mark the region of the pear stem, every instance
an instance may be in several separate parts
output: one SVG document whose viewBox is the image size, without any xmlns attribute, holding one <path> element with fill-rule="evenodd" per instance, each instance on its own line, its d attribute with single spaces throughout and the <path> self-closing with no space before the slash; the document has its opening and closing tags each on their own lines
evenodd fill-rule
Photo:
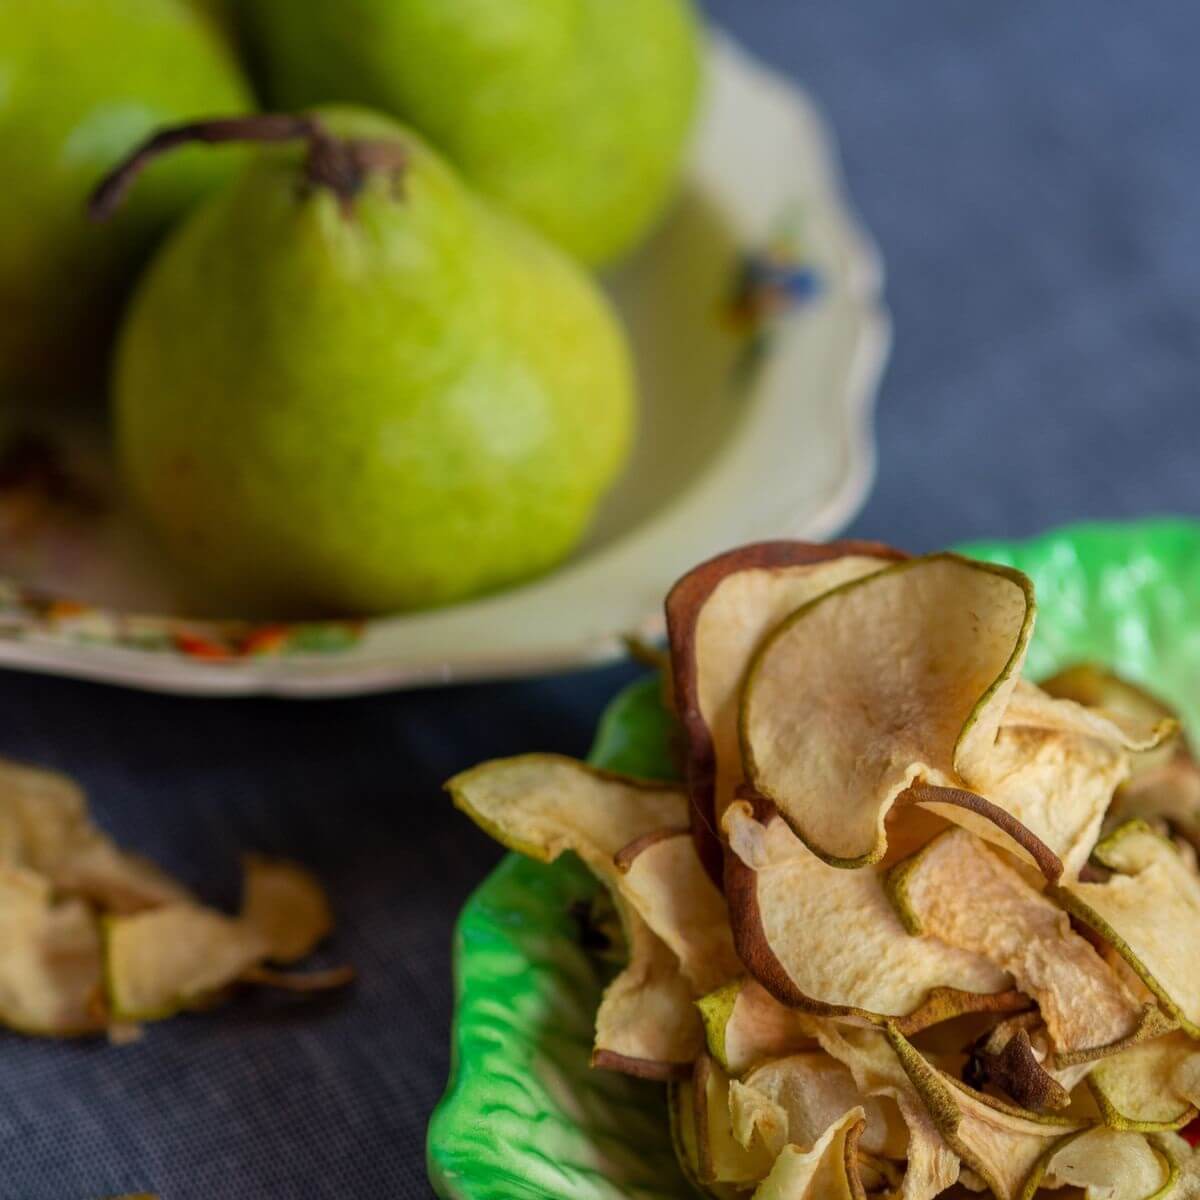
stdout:
<svg viewBox="0 0 1200 1200">
<path fill-rule="evenodd" d="M 102 179 L 89 198 L 88 211 L 92 221 L 104 222 L 120 207 L 138 175 L 153 161 L 177 147 L 191 143 L 220 144 L 236 142 L 269 143 L 303 140 L 309 145 L 304 174 L 313 187 L 326 187 L 336 192 L 347 209 L 373 170 L 396 174 L 404 168 L 408 159 L 404 145 L 397 141 L 364 141 L 336 138 L 318 117 L 280 114 L 258 114 L 205 120 L 164 128 L 152 135 Z"/>
</svg>

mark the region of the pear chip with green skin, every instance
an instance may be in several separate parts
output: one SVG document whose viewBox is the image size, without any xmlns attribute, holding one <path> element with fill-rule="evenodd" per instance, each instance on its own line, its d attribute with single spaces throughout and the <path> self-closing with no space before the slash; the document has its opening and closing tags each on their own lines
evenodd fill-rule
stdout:
<svg viewBox="0 0 1200 1200">
<path fill-rule="evenodd" d="M 628 965 L 603 995 L 596 1021 L 594 1064 L 669 1080 L 668 1105 L 677 1157 L 695 1189 L 719 1200 L 932 1200 L 988 1193 L 996 1200 L 1200 1200 L 1200 1156 L 1174 1134 L 1200 1112 L 1200 872 L 1192 855 L 1142 821 L 1100 836 L 1122 790 L 1180 760 L 1172 714 L 1117 692 L 1110 709 L 1079 702 L 1091 692 L 1056 695 L 1018 678 L 1032 622 L 1032 585 L 1016 573 L 941 554 L 924 559 L 775 543 L 723 554 L 683 578 L 668 603 L 674 687 L 689 785 L 648 784 L 545 754 L 487 764 L 450 781 L 456 803 L 506 844 L 547 861 L 572 849 L 609 888 L 626 922 Z"/>
</svg>

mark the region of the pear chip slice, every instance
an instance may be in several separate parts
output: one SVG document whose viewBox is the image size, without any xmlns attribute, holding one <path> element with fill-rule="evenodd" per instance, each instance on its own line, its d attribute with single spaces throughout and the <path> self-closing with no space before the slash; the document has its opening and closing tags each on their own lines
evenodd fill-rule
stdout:
<svg viewBox="0 0 1200 1200">
<path fill-rule="evenodd" d="M 725 827 L 732 851 L 727 866 L 726 891 L 737 951 L 753 977 L 782 1004 L 818 1014 L 857 1016 L 871 1021 L 911 1015 L 938 989 L 999 996 L 1011 988 L 1009 973 L 979 955 L 932 940 L 911 937 L 890 905 L 882 877 L 873 870 L 847 871 L 829 865 L 800 845 L 784 821 L 760 803 L 757 816 L 748 801 L 737 801 L 726 813 Z"/>
<path fill-rule="evenodd" d="M 1022 1200 L 1030 1200 L 1040 1187 L 1058 1189 L 1070 1187 L 1083 1189 L 1085 1200 L 1164 1200 L 1174 1192 L 1171 1187 L 1178 1173 L 1167 1154 L 1140 1134 L 1101 1128 L 1081 1132 L 1053 1148 L 1036 1167 L 1022 1194 Z"/>
<path fill-rule="evenodd" d="M 1106 1124 L 1112 1128 L 1145 1132 L 1177 1130 L 1197 1117 L 1200 1098 L 1200 1048 L 1183 1032 L 1174 1032 L 1130 1047 L 1096 1064 L 1087 1081 Z"/>
<path fill-rule="evenodd" d="M 1142 821 L 1134 819 L 1119 828 L 1096 847 L 1094 858 L 1114 874 L 1105 882 L 1075 882 L 1055 890 L 1055 896 L 1071 914 L 1092 929 L 1118 952 L 1168 1012 L 1193 1039 L 1200 1036 L 1200 879 L 1173 846 Z"/>
<path fill-rule="evenodd" d="M 910 932 L 980 955 L 1011 974 L 1020 990 L 1037 1000 L 1058 1055 L 1101 1054 L 1137 1035 L 1146 1020 L 1143 1007 L 1089 943 L 1073 931 L 1063 910 L 1036 890 L 1013 868 L 965 829 L 945 833 L 888 874 L 888 892 Z"/>
<path fill-rule="evenodd" d="M 1084 1123 L 1063 1117 L 1040 1117 L 1000 1103 L 973 1090 L 932 1066 L 894 1027 L 888 1027 L 888 1037 L 911 1082 L 916 1089 L 945 1141 L 971 1168 L 999 1200 L 1025 1200 L 1037 1188 L 1028 1186 L 1045 1154 L 1085 1127 Z"/>
<path fill-rule="evenodd" d="M 948 554 L 901 563 L 833 590 L 807 604 L 776 629 L 757 652 L 743 690 L 739 730 L 749 780 L 815 854 L 838 867 L 860 867 L 879 861 L 887 851 L 886 817 L 893 804 L 913 784 L 948 789 L 945 808 L 972 802 L 992 820 L 997 809 L 983 798 L 969 801 L 961 779 L 991 748 L 1025 654 L 1034 619 L 1032 585 L 1021 573 Z M 1052 853 L 1027 832 L 1022 840 L 1052 874 L 1061 867 Z"/>
<path fill-rule="evenodd" d="M 678 834 L 687 821 L 688 797 L 676 787 L 627 779 L 561 756 L 532 754 L 487 763 L 454 777 L 446 786 L 455 804 L 499 842 L 547 863 L 568 851 L 574 852 L 610 891 L 626 932 L 629 963 L 605 991 L 597 1017 L 593 1065 L 653 1079 L 683 1078 L 704 1046 L 702 1026 L 692 1001 L 705 987 L 693 988 L 676 953 L 654 931 L 651 922 L 658 923 L 681 949 L 696 947 L 697 929 L 683 904 L 665 903 L 662 878 L 652 869 L 655 862 L 688 862 L 680 853 Z M 725 909 L 688 846 L 695 869 L 689 873 L 713 920 Z M 688 958 L 694 974 L 700 974 L 707 964 Z"/>
<path fill-rule="evenodd" d="M 261 934 L 269 948 L 267 956 L 275 963 L 290 964 L 307 957 L 333 929 L 333 918 L 324 889 L 310 872 L 296 864 L 259 855 L 246 855 L 244 863 L 242 918 Z"/>
<path fill-rule="evenodd" d="M 753 1193 L 753 1200 L 867 1200 L 860 1173 L 857 1148 L 865 1122 L 863 1110 L 857 1107 L 847 1111 L 808 1151 L 793 1145 L 785 1147 L 776 1160 L 768 1176 Z"/>
<path fill-rule="evenodd" d="M 260 932 L 246 923 L 194 904 L 176 904 L 128 916 L 109 917 L 105 923 L 105 966 L 113 1015 L 120 1021 L 146 1021 L 162 1019 L 188 1008 L 201 1007 L 267 956 L 270 947 Z"/>
<path fill-rule="evenodd" d="M 98 1032 L 107 1023 L 102 988 L 101 938 L 95 917 L 87 905 L 76 898 L 55 903 L 48 881 L 24 868 L 0 867 L 0 1022 L 10 1029 L 28 1034 L 58 1037 Z"/>
<path fill-rule="evenodd" d="M 752 978 L 738 978 L 696 1001 L 703 1023 L 709 1052 L 727 1071 L 738 1077 L 761 1061 L 816 1048 L 815 1020 L 805 1012 L 784 1006 Z"/>
<path fill-rule="evenodd" d="M 738 699 L 745 670 L 760 642 L 788 615 L 817 596 L 851 580 L 879 570 L 903 555 L 877 543 L 844 541 L 821 545 L 795 541 L 776 541 L 742 547 L 702 563 L 680 579 L 668 595 L 665 606 L 676 710 L 686 738 L 688 787 L 692 805 L 692 826 L 700 857 L 715 882 L 721 880 L 720 818 L 743 774 L 738 734 Z"/>
</svg>

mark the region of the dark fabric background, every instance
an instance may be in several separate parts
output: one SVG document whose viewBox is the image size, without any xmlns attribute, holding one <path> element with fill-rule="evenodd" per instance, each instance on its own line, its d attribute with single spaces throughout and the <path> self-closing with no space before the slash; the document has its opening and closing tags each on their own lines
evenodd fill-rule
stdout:
<svg viewBox="0 0 1200 1200">
<path fill-rule="evenodd" d="M 708 0 L 712 16 L 819 96 L 842 138 L 851 192 L 886 253 L 898 342 L 879 407 L 880 474 L 875 492 L 852 532 L 923 550 L 977 535 L 1029 533 L 1072 518 L 1197 510 L 1197 384 L 1200 379 L 1200 166 L 1198 146 L 1200 9 L 1168 0 L 971 4 L 950 0 Z M 618 667 L 569 678 L 325 703 L 167 699 L 18 674 L 0 676 L 0 753 L 63 767 L 87 783 L 102 821 L 125 842 L 161 860 L 218 901 L 235 895 L 237 852 L 249 846 L 307 861 L 328 881 L 342 919 L 336 950 L 360 968 L 362 981 L 349 1002 L 295 1015 L 254 1002 L 152 1028 L 143 1043 L 126 1048 L 46 1044 L 0 1035 L 0 1198 L 78 1200 L 144 1186 L 170 1199 L 425 1196 L 423 1127 L 445 1081 L 451 991 L 448 950 L 454 912 L 500 854 L 439 796 L 441 780 L 483 757 L 537 748 L 583 753 L 602 703 L 635 672 Z"/>
</svg>

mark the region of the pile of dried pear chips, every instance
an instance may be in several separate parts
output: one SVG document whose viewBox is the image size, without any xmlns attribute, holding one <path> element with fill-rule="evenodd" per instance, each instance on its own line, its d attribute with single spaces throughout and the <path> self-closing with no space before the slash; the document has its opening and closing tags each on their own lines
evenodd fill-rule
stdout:
<svg viewBox="0 0 1200 1200">
<path fill-rule="evenodd" d="M 83 792 L 66 776 L 0 760 L 0 1024 L 23 1034 L 59 1037 L 107 1033 L 115 1040 L 128 1039 L 141 1023 L 168 1017 L 184 1009 L 211 1006 L 239 982 L 302 992 L 342 986 L 353 976 L 348 970 L 296 972 L 285 969 L 307 957 L 333 926 L 326 894 L 309 872 L 291 863 L 252 856 L 245 858 L 242 911 L 233 917 L 201 904 L 188 890 L 151 863 L 120 848 L 92 822 Z"/>
<path fill-rule="evenodd" d="M 1170 713 L 1147 694 L 1097 668 L 1077 668 L 1036 686 L 1020 675 L 1036 615 L 1032 584 L 1019 572 L 946 554 L 912 558 L 873 543 L 776 543 L 747 547 L 698 566 L 669 595 L 670 701 L 681 727 L 686 787 L 623 778 L 566 758 L 537 754 L 483 764 L 449 782 L 454 802 L 506 846 L 547 862 L 571 850 L 608 886 L 624 929 L 628 963 L 604 993 L 596 1019 L 593 1065 L 667 1082 L 671 1125 L 681 1165 L 704 1194 L 765 1200 L 846 1200 L 877 1195 L 912 1200 L 985 1193 L 1007 1200 L 1047 1195 L 1113 1200 L 1200 1198 L 1200 1160 L 1182 1135 L 1200 1105 L 1200 773 Z"/>
</svg>

